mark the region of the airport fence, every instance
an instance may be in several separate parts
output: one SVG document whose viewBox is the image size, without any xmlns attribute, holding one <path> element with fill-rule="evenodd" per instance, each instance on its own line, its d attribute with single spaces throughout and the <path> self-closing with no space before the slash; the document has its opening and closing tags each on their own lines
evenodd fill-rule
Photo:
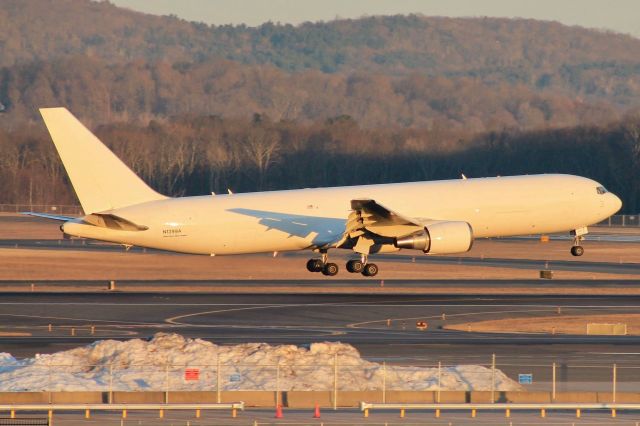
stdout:
<svg viewBox="0 0 640 426">
<path fill-rule="evenodd" d="M 357 364 L 340 363 L 335 356 L 334 362 L 326 363 L 293 364 L 285 362 L 274 364 L 220 363 L 202 365 L 196 364 L 140 364 L 125 362 L 114 364 L 89 365 L 73 363 L 43 363 L 41 359 L 25 364 L 18 362 L 0 362 L 0 392 L 22 392 L 99 391 L 104 392 L 141 391 L 173 392 L 178 391 L 272 391 L 276 392 L 295 391 L 327 391 L 334 393 L 349 391 L 431 391 L 482 391 L 495 393 L 511 391 L 542 392 L 549 394 L 552 402 L 562 393 L 588 392 L 609 392 L 614 403 L 617 392 L 638 392 L 640 388 L 640 366 L 628 363 L 606 365 L 585 363 L 581 364 L 560 361 L 546 363 L 502 362 L 496 356 L 487 363 L 470 365 L 437 363 L 413 365 L 362 362 Z"/>
<path fill-rule="evenodd" d="M 10 213 L 33 212 L 64 215 L 77 216 L 81 216 L 83 213 L 81 207 L 76 205 L 43 204 L 0 204 L 0 213 Z"/>
<path fill-rule="evenodd" d="M 614 215 L 594 226 L 605 227 L 640 227 L 640 213 L 634 215 Z"/>
</svg>

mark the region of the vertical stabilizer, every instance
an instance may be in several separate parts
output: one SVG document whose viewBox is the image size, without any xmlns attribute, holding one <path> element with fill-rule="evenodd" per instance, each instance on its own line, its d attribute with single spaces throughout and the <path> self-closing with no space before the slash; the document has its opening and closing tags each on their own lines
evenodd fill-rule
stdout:
<svg viewBox="0 0 640 426">
<path fill-rule="evenodd" d="M 85 213 L 90 214 L 155 200 L 167 198 L 152 189 L 133 172 L 110 150 L 65 108 L 42 108 L 40 110 L 46 125 L 71 181 L 73 187 Z"/>
</svg>

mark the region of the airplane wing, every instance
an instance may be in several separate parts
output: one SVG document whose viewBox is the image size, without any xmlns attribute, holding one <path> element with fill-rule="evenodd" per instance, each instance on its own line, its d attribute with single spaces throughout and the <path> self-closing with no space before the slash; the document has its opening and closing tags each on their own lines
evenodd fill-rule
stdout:
<svg viewBox="0 0 640 426">
<path fill-rule="evenodd" d="M 63 216 L 44 213 L 30 212 L 21 212 L 21 214 L 26 215 L 54 220 L 60 221 L 64 221 L 64 222 L 76 219 L 76 217 Z"/>
<path fill-rule="evenodd" d="M 407 217 L 384 206 L 372 199 L 355 199 L 350 202 L 352 211 L 349 215 L 344 233 L 339 241 L 335 243 L 335 247 L 351 248 L 358 253 L 366 253 L 385 251 L 395 251 L 393 244 L 394 239 L 422 229 L 424 225 L 421 220 Z"/>
<path fill-rule="evenodd" d="M 367 226 L 395 226 L 399 225 L 412 226 L 421 226 L 416 220 L 404 216 L 387 208 L 371 199 L 357 199 L 351 201 L 351 208 L 353 212 L 360 216 L 364 225 Z"/>
</svg>

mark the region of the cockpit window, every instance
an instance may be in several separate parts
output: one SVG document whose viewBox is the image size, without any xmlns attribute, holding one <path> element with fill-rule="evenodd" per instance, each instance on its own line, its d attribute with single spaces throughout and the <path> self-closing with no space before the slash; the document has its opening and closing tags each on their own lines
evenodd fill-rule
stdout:
<svg viewBox="0 0 640 426">
<path fill-rule="evenodd" d="M 602 186 L 600 186 L 596 188 L 598 194 L 606 194 L 608 192 L 606 188 Z"/>
</svg>

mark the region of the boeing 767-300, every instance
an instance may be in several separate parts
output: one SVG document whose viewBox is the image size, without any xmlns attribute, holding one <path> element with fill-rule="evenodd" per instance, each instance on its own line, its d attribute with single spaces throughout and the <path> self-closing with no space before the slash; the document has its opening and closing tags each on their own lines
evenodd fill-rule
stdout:
<svg viewBox="0 0 640 426">
<path fill-rule="evenodd" d="M 318 254 L 307 262 L 307 270 L 331 276 L 337 274 L 339 266 L 328 261 L 328 251 L 332 249 L 351 250 L 359 255 L 345 264 L 349 272 L 372 276 L 377 275 L 378 267 L 369 261 L 369 255 L 406 249 L 420 251 L 428 255 L 461 253 L 471 249 L 474 239 L 481 238 L 569 232 L 574 236 L 571 252 L 575 257 L 583 254 L 581 242 L 589 226 L 610 216 L 622 208 L 620 199 L 593 180 L 579 176 L 555 174 L 499 177 L 290 190 L 172 198 L 157 193 L 135 174 L 65 108 L 42 108 L 41 113 L 85 214 L 78 218 L 36 213 L 29 214 L 64 221 L 60 228 L 65 234 L 126 245 L 147 247 L 185 253 L 213 255 L 311 250 Z"/>
</svg>

